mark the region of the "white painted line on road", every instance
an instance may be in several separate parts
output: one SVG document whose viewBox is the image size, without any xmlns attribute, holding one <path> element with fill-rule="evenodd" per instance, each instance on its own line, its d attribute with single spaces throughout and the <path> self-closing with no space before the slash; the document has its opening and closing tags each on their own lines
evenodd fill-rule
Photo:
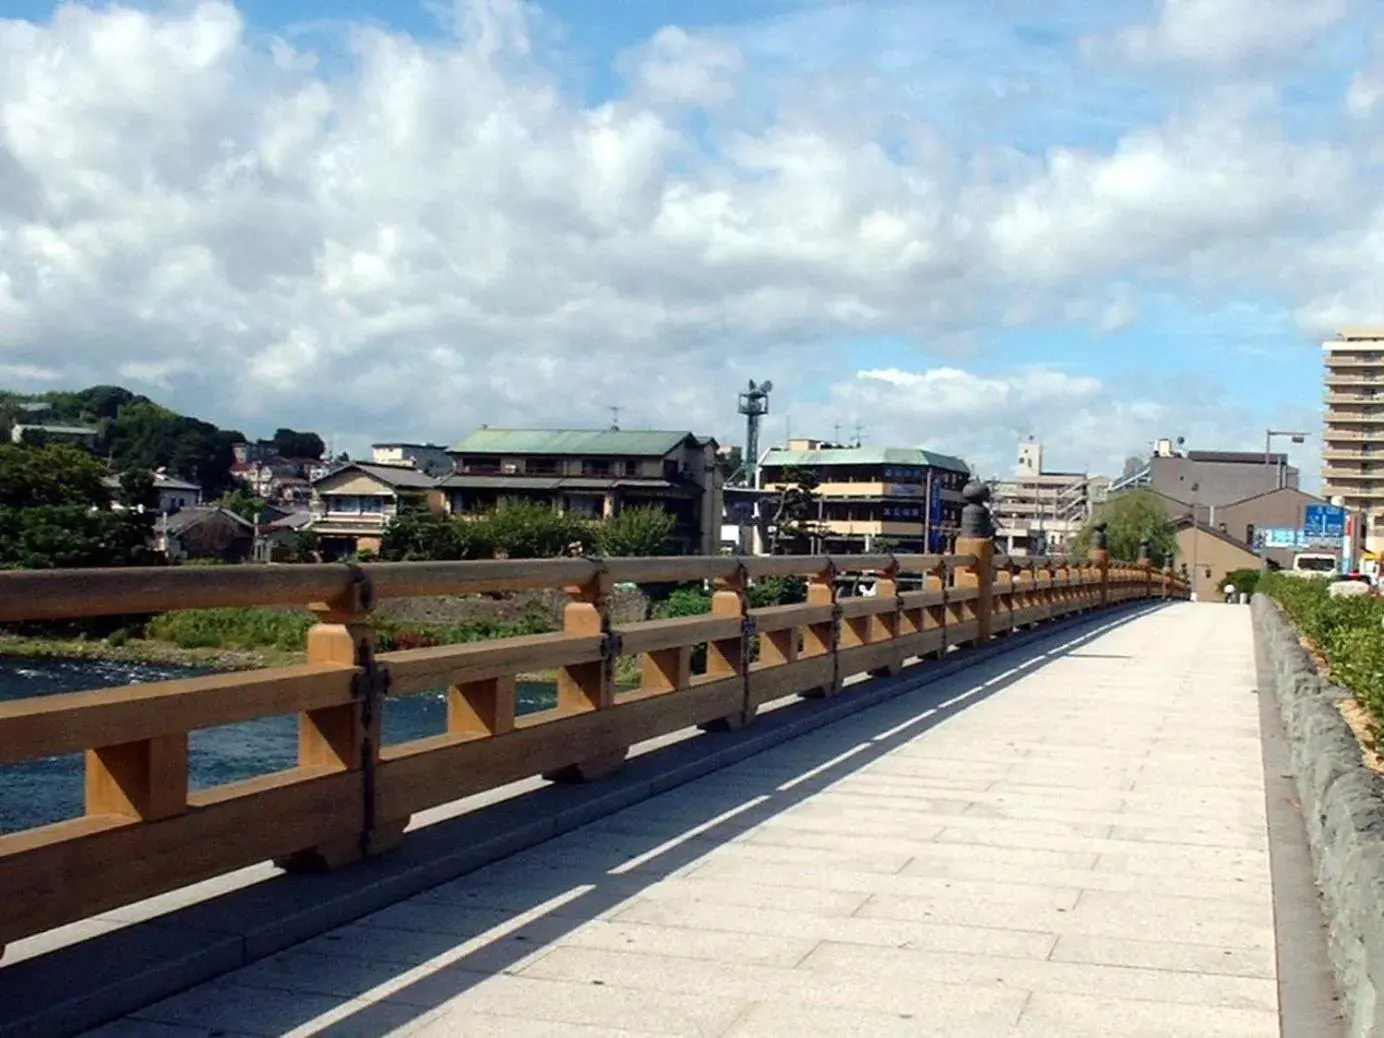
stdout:
<svg viewBox="0 0 1384 1038">
<path fill-rule="evenodd" d="M 974 687 L 965 692 L 951 698 L 938 705 L 937 710 L 946 709 L 955 704 L 962 702 L 984 690 L 986 686 L 982 684 Z"/>
<path fill-rule="evenodd" d="M 460 943 L 414 967 L 402 969 L 388 980 L 295 1028 L 284 1032 L 285 1038 L 307 1038 L 318 1035 L 360 1011 L 360 1000 L 373 1001 L 386 998 L 436 973 L 439 969 L 454 965 L 471 955 L 550 913 L 555 909 L 572 902 L 596 889 L 595 884 L 581 884 Z"/>
<path fill-rule="evenodd" d="M 823 763 L 776 787 L 776 791 L 781 792 L 791 789 L 871 747 L 871 742 L 865 742 L 857 745 Z"/>
<path fill-rule="evenodd" d="M 608 870 L 608 875 L 620 875 L 631 871 L 724 822 L 756 807 L 770 799 L 769 795 L 760 795 L 705 822 L 697 825 L 644 853 Z"/>
<path fill-rule="evenodd" d="M 933 707 L 873 737 L 871 742 L 880 742 L 889 739 L 916 724 L 938 713 L 939 708 Z"/>
</svg>

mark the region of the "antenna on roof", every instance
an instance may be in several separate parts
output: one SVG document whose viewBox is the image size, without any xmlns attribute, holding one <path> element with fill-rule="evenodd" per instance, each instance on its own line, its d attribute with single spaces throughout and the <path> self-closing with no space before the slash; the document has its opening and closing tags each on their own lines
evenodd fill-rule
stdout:
<svg viewBox="0 0 1384 1038">
<path fill-rule="evenodd" d="M 858 420 L 855 425 L 855 441 L 854 445 L 857 449 L 862 446 L 862 440 L 864 428 Z"/>
<path fill-rule="evenodd" d="M 612 431 L 618 431 L 620 427 L 619 424 L 619 416 L 622 409 L 619 405 L 613 405 L 608 408 L 612 413 L 612 423 L 610 427 Z"/>
<path fill-rule="evenodd" d="M 839 420 L 833 424 L 833 441 L 839 443 L 841 440 L 841 426 Z"/>
</svg>

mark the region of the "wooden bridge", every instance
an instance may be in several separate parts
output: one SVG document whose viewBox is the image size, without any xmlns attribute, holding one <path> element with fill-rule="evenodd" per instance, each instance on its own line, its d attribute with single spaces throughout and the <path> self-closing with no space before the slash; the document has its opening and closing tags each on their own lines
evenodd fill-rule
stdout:
<svg viewBox="0 0 1384 1038">
<path fill-rule="evenodd" d="M 593 559 L 0 574 L 0 621 L 144 613 L 194 607 L 307 604 L 317 615 L 305 665 L 38 698 L 0 705 L 0 765 L 83 750 L 86 814 L 0 838 L 0 1035 L 74 1033 L 123 1015 L 105 1035 L 306 1034 L 1258 1034 L 1278 1034 L 1261 763 L 1246 611 L 1186 604 L 1185 581 L 1142 560 L 995 557 L 990 539 L 976 536 L 946 556 Z M 380 599 L 560 587 L 570 596 L 559 633 L 377 654 L 369 616 Z M 284 713 L 299 716 L 299 762 L 287 770 L 211 789 L 188 789 L 189 732 Z M 614 584 L 703 580 L 715 588 L 709 615 L 623 624 L 611 622 Z M 380 745 L 382 701 L 442 689 L 447 690 L 446 730 L 407 743 Z M 552 668 L 559 677 L 554 708 L 516 717 L 515 675 Z M 795 574 L 809 580 L 805 603 L 752 609 L 753 582 Z M 848 570 L 875 576 L 871 597 L 844 597 L 839 576 Z M 639 687 L 617 689 L 615 662 L 638 657 Z M 1198 787 L 1206 766 L 1226 769 L 1227 782 Z M 921 590 L 899 590 L 904 574 L 921 577 Z"/>
</svg>

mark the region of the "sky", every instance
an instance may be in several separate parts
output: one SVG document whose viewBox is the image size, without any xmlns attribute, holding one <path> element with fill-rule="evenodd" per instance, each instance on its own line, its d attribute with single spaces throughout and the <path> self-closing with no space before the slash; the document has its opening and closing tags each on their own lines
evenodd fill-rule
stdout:
<svg viewBox="0 0 1384 1038">
<path fill-rule="evenodd" d="M 316 430 L 341 451 L 383 440 L 452 442 L 476 426 L 603 427 L 668 427 L 743 442 L 735 396 L 749 378 L 774 382 L 765 437 L 854 435 L 876 445 L 916 445 L 963 456 L 984 476 L 1011 473 L 1021 437 L 1042 440 L 1051 469 L 1114 473 L 1158 437 L 1184 437 L 1188 448 L 1262 450 L 1267 427 L 1313 434 L 1293 455 L 1311 486 L 1320 468 L 1321 342 L 1342 327 L 1384 322 L 1384 6 L 1370 0 L 1020 0 L 453 0 L 208 0 L 115 4 L 0 2 L 0 386 L 27 392 L 114 382 L 253 437 L 283 426 Z"/>
</svg>

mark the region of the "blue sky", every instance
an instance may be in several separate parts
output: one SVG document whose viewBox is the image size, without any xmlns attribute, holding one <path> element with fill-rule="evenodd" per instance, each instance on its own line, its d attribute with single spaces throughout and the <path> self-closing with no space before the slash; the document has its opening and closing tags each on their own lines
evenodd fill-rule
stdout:
<svg viewBox="0 0 1384 1038">
<path fill-rule="evenodd" d="M 875 442 L 926 443 L 1005 471 L 1020 426 L 1044 439 L 1058 467 L 1110 467 L 1158 435 L 1185 435 L 1193 447 L 1254 447 L 1267 424 L 1317 428 L 1321 339 L 1339 324 L 1383 320 L 1384 200 L 1377 185 L 1384 138 L 1380 9 L 1362 0 L 1081 0 L 646 1 L 464 0 L 446 4 L 256 0 L 68 6 L 9 0 L 0 22 L 0 311 L 16 318 L 0 358 L 4 382 L 28 389 L 87 379 L 120 381 L 228 425 L 309 425 L 348 443 L 394 437 L 454 439 L 474 423 L 569 425 L 603 421 L 612 402 L 636 419 L 738 438 L 733 389 L 748 374 L 780 385 L 770 431 L 791 413 L 795 433 L 863 424 Z"/>
</svg>

